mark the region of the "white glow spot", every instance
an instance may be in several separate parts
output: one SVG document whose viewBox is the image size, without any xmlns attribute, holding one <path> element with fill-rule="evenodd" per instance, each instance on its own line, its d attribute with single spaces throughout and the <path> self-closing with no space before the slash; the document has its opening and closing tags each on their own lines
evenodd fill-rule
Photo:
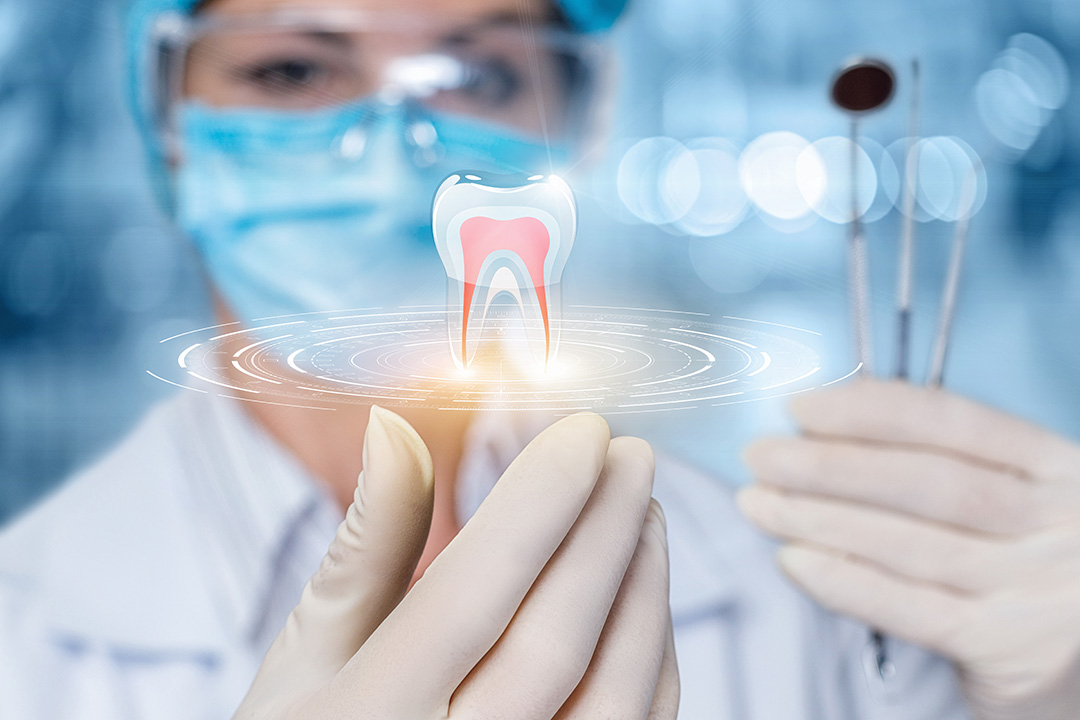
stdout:
<svg viewBox="0 0 1080 720">
<path fill-rule="evenodd" d="M 702 138 L 689 143 L 682 157 L 696 166 L 696 197 L 685 213 L 676 223 L 677 228 L 694 236 L 713 236 L 728 232 L 738 225 L 745 216 L 750 203 L 739 180 L 738 150 L 732 143 L 720 138 Z"/>
<path fill-rule="evenodd" d="M 619 165 L 617 176 L 617 190 L 620 199 L 627 209 L 637 217 L 651 224 L 667 224 L 679 218 L 686 208 L 674 207 L 668 203 L 681 194 L 682 183 L 690 182 L 687 178 L 668 178 L 667 165 L 678 157 L 685 149 L 681 144 L 671 138 L 653 137 L 636 142 L 624 155 Z M 679 173 L 678 167 L 672 173 Z"/>
<path fill-rule="evenodd" d="M 1040 106 L 1033 90 L 1016 74 L 1003 68 L 994 68 L 983 74 L 976 83 L 975 96 L 976 106 L 981 120 L 997 141 L 1014 150 L 1025 151 L 1033 144 L 1046 120 L 1046 109 Z"/>
<path fill-rule="evenodd" d="M 849 138 L 835 136 L 821 139 L 808 146 L 800 156 L 798 164 L 798 178 L 800 190 L 807 201 L 818 214 L 829 221 L 840 224 L 850 222 L 852 218 L 852 192 L 851 161 L 853 148 L 856 156 L 858 185 L 858 200 L 857 213 L 860 218 L 864 217 L 871 208 L 878 190 L 877 172 L 869 155 L 861 146 L 855 147 Z"/>
<path fill-rule="evenodd" d="M 1008 47 L 998 58 L 998 65 L 1018 76 L 1030 87 L 1038 104 L 1043 108 L 1054 110 L 1061 108 L 1069 96 L 1070 76 L 1067 64 L 1060 52 L 1051 43 L 1040 37 L 1027 33 L 1021 33 L 1010 38 Z"/>
<path fill-rule="evenodd" d="M 820 157 L 805 139 L 796 134 L 788 132 L 775 132 L 760 136 L 746 147 L 739 160 L 739 176 L 746 194 L 760 210 L 782 220 L 792 220 L 803 217 L 819 202 L 825 189 L 825 169 Z"/>
</svg>

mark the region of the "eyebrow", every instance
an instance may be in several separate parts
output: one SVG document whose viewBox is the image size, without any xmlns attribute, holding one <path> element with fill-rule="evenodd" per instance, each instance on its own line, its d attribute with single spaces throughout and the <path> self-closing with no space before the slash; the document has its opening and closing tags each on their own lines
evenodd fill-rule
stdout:
<svg viewBox="0 0 1080 720">
<path fill-rule="evenodd" d="M 543 26 L 551 23 L 551 18 L 533 15 L 524 16 L 509 10 L 502 10 L 493 12 L 448 31 L 442 36 L 447 39 L 464 36 L 490 28 L 527 25 L 534 24 Z"/>
<path fill-rule="evenodd" d="M 347 33 L 337 32 L 325 30 L 306 30 L 301 33 L 303 37 L 322 44 L 332 46 L 338 49 L 352 49 L 352 41 Z"/>
</svg>

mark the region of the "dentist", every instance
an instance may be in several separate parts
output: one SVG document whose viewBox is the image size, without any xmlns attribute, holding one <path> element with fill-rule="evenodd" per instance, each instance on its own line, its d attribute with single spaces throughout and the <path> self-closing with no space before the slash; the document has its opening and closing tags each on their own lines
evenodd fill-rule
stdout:
<svg viewBox="0 0 1080 720">
<path fill-rule="evenodd" d="M 541 429 L 532 418 L 354 408 L 331 413 L 188 393 L 157 407 L 121 445 L 0 534 L 0 717 L 21 718 L 572 718 L 831 720 L 836 718 L 946 720 L 969 717 L 954 666 L 943 657 L 897 640 L 889 643 L 893 670 L 884 684 L 867 662 L 867 627 L 810 601 L 772 566 L 775 547 L 744 522 L 724 484 L 631 438 L 612 438 L 604 420 L 586 412 Z M 129 38 L 137 99 L 163 201 L 199 253 L 221 317 L 228 320 L 420 301 L 440 291 L 417 279 L 442 276 L 426 222 L 432 190 L 450 170 L 548 170 L 574 158 L 590 129 L 599 91 L 597 32 L 611 26 L 623 8 L 613 0 L 135 0 Z M 753 457 L 767 490 L 742 499 L 749 515 L 771 532 L 848 551 L 845 538 L 793 523 L 776 489 L 850 491 Z M 815 567 L 858 580 L 832 556 L 801 555 L 794 576 L 828 606 L 893 630 L 891 619 L 816 585 Z M 842 427 L 818 415 L 822 430 L 854 438 L 866 427 Z M 807 447 L 765 453 L 777 462 Z"/>
</svg>

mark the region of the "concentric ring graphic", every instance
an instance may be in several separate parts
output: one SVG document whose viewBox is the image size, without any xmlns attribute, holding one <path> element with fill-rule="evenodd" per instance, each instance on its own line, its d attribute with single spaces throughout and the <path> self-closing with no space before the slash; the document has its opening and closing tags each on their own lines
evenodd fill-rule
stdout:
<svg viewBox="0 0 1080 720">
<path fill-rule="evenodd" d="M 231 323 L 193 330 L 160 341 L 175 362 L 146 372 L 159 380 L 199 392 L 214 393 L 249 401 L 333 410 L 338 404 L 355 403 L 453 410 L 539 410 L 568 413 L 586 409 L 609 413 L 663 412 L 747 402 L 793 394 L 836 382 L 844 377 L 825 377 L 818 352 L 811 346 L 821 339 L 815 331 L 759 320 L 658 309 L 578 305 L 563 312 L 556 326 L 560 337 L 557 355 L 546 370 L 535 363 L 527 350 L 520 316 L 510 307 L 493 309 L 478 357 L 466 371 L 455 366 L 450 351 L 445 306 L 413 306 L 279 317 L 244 323 Z"/>
</svg>

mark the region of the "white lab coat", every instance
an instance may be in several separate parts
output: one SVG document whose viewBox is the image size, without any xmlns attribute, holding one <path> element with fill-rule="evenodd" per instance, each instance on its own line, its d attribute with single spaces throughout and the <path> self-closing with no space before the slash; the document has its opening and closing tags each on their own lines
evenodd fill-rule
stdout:
<svg viewBox="0 0 1080 720">
<path fill-rule="evenodd" d="M 265 651 L 334 534 L 340 511 L 292 457 L 249 420 L 236 401 L 189 393 L 159 406 L 118 448 L 0 534 L 0 719 L 203 719 L 228 717 L 244 694 Z M 958 720 L 968 718 L 949 663 L 899 641 L 889 643 L 895 673 L 888 684 L 889 702 L 878 700 L 867 670 L 867 628 L 822 610 L 799 594 L 774 568 L 772 543 L 752 530 L 733 507 L 731 488 L 671 459 L 659 457 L 655 493 L 667 514 L 672 575 L 671 596 L 682 685 L 681 720 Z M 506 420 L 479 422 L 471 429 L 461 472 L 461 512 L 469 515 L 527 437 Z"/>
</svg>

